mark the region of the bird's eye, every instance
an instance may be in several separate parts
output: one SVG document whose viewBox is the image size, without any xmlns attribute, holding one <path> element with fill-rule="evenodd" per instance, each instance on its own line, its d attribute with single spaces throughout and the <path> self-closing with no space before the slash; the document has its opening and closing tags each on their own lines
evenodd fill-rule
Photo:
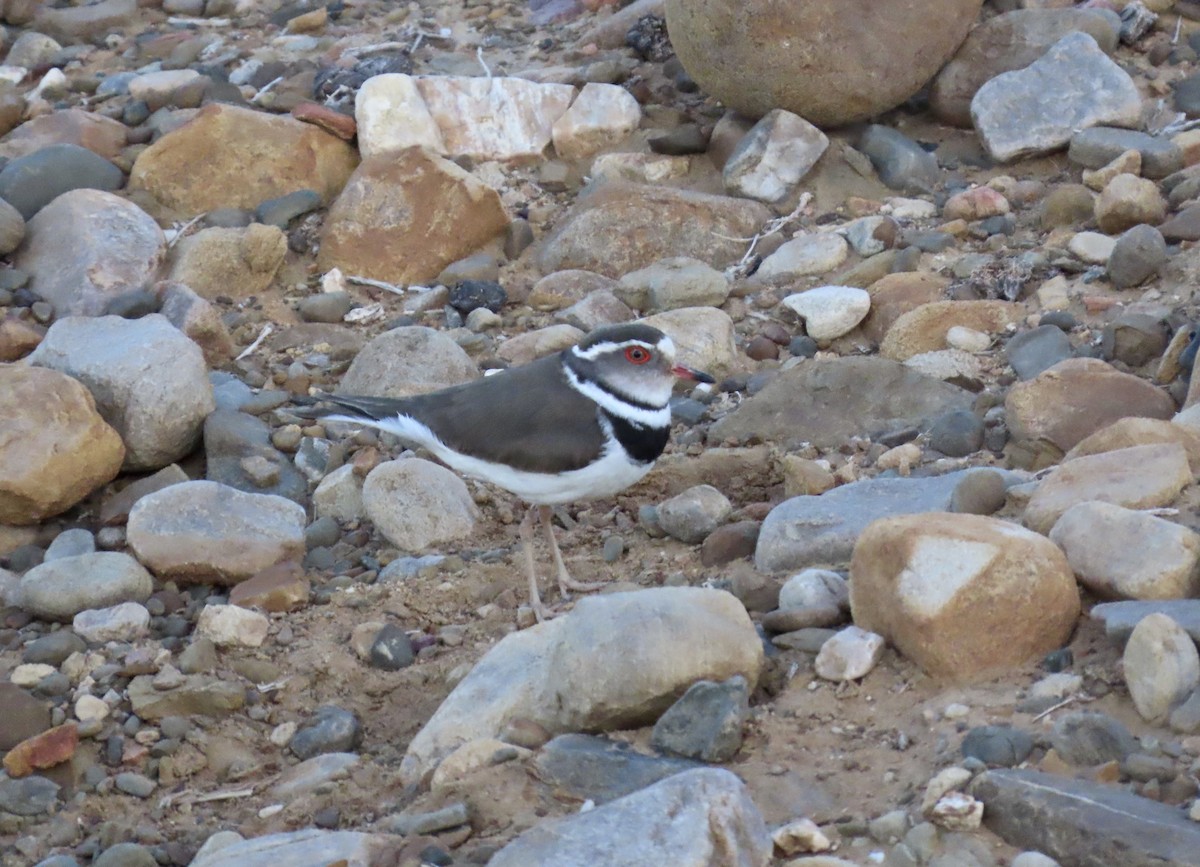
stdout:
<svg viewBox="0 0 1200 867">
<path fill-rule="evenodd" d="M 647 363 L 651 357 L 651 353 L 643 347 L 635 347 L 626 348 L 625 356 L 628 361 L 634 364 L 639 365 Z"/>
</svg>

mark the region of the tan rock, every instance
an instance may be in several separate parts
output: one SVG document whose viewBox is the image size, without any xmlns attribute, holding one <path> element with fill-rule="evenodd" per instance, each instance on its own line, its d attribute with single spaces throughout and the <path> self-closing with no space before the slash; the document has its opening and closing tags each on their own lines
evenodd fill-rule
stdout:
<svg viewBox="0 0 1200 867">
<path fill-rule="evenodd" d="M 1132 509 L 1149 509 L 1170 505 L 1193 478 L 1184 447 L 1176 443 L 1139 446 L 1077 458 L 1062 464 L 1041 481 L 1026 507 L 1023 518 L 1025 525 L 1037 532 L 1048 533 L 1069 508 L 1079 503 L 1090 501 L 1110 503 Z"/>
<path fill-rule="evenodd" d="M 229 599 L 231 605 L 247 608 L 257 608 L 270 613 L 280 613 L 298 609 L 307 604 L 310 594 L 310 585 L 303 568 L 298 562 L 291 561 L 269 567 L 246 581 L 239 584 L 231 591 Z"/>
<path fill-rule="evenodd" d="M 175 247 L 169 280 L 188 286 L 204 299 L 212 300 L 221 295 L 240 300 L 260 293 L 270 285 L 287 252 L 287 238 L 279 228 L 258 223 L 254 223 L 244 228 L 207 228 L 183 238 Z"/>
<path fill-rule="evenodd" d="M 1011 669 L 1062 645 L 1073 630 L 1081 608 L 1073 573 L 1061 551 L 1047 539 L 998 519 L 964 514 L 928 513 L 877 520 L 868 526 L 856 543 L 851 563 L 850 600 L 855 624 L 880 634 L 932 676 L 962 679 L 997 669 Z"/>
<path fill-rule="evenodd" d="M 709 307 L 686 307 L 655 314 L 638 321 L 661 330 L 673 340 L 677 349 L 677 362 L 719 377 L 733 370 L 741 356 L 736 347 L 734 324 L 729 315 L 722 310 Z"/>
<path fill-rule="evenodd" d="M 1063 460 L 1136 446 L 1166 443 L 1178 443 L 1184 447 L 1193 473 L 1200 474 L 1200 430 L 1157 418 L 1126 417 L 1118 420 L 1085 438 L 1068 451 Z"/>
<path fill-rule="evenodd" d="M 821 463 L 794 455 L 784 455 L 781 460 L 781 466 L 784 483 L 784 494 L 786 498 L 803 495 L 815 496 L 833 488 L 836 484 L 832 471 Z"/>
<path fill-rule="evenodd" d="M 355 100 L 355 118 L 357 123 L 360 153 L 365 158 L 384 153 L 395 152 L 414 146 L 425 147 L 439 154 L 447 153 L 439 129 L 417 87 L 415 78 L 406 74 L 390 73 L 370 77 L 358 90 Z"/>
<path fill-rule="evenodd" d="M 130 190 L 145 190 L 162 204 L 183 214 L 197 214 L 221 207 L 253 208 L 263 201 L 305 188 L 317 190 L 327 204 L 337 196 L 357 164 L 357 153 L 351 145 L 311 124 L 285 117 L 214 102 L 202 109 L 192 121 L 160 138 L 138 156 L 129 180 Z M 204 172 L 195 171 L 202 164 Z"/>
<path fill-rule="evenodd" d="M 354 173 L 326 217 L 318 261 L 322 271 L 338 267 L 344 271 L 394 283 L 407 284 L 433 279 L 448 265 L 473 252 L 505 230 L 508 220 L 497 193 L 455 164 L 417 147 L 365 160 Z"/>
<path fill-rule="evenodd" d="M 45 329 L 34 323 L 9 315 L 0 320 L 0 362 L 8 362 L 15 361 L 27 355 L 34 350 L 44 337 Z"/>
<path fill-rule="evenodd" d="M 366 478 L 363 488 L 363 502 L 365 510 L 377 529 L 390 543 L 403 550 L 418 552 L 435 545 L 467 539 L 473 534 L 479 512 L 465 483 L 453 472 L 438 464 L 418 458 L 405 458 L 380 464 Z"/>
<path fill-rule="evenodd" d="M 478 378 L 479 372 L 475 364 L 463 349 L 443 332 L 421 326 L 405 326 L 386 331 L 374 338 L 358 354 L 342 379 L 338 391 L 342 393 L 386 397 L 407 397 L 463 383 Z"/>
<path fill-rule="evenodd" d="M 51 768 L 70 760 L 74 754 L 78 744 L 78 729 L 75 723 L 70 722 L 47 730 L 23 741 L 15 746 L 5 754 L 3 762 L 4 769 L 11 778 L 19 778 L 27 776 L 37 771 Z"/>
<path fill-rule="evenodd" d="M 590 156 L 605 148 L 618 144 L 636 130 L 641 120 L 641 110 L 636 99 L 624 88 L 617 85 L 592 82 L 585 85 L 568 110 L 553 122 L 552 136 L 556 154 L 565 159 L 577 159 Z"/>
<path fill-rule="evenodd" d="M 119 121 L 77 108 L 72 108 L 31 119 L 17 127 L 0 141 L 0 156 L 12 159 L 29 154 L 51 144 L 62 143 L 75 144 L 88 149 L 107 159 L 115 159 L 127 142 L 126 127 Z"/>
<path fill-rule="evenodd" d="M 545 276 L 534 285 L 526 301 L 534 309 L 545 311 L 559 310 L 581 301 L 593 291 L 602 290 L 613 290 L 618 284 L 615 280 L 593 272 L 581 270 L 566 270 L 552 273 Z"/>
<path fill-rule="evenodd" d="M 1101 230 L 1109 234 L 1118 234 L 1138 224 L 1158 225 L 1166 219 L 1167 204 L 1155 182 L 1132 174 L 1122 174 L 1116 176 L 1106 185 L 1095 203 L 1095 218 Z"/>
<path fill-rule="evenodd" d="M 1044 440 L 1064 452 L 1094 433 L 1120 419 L 1130 416 L 1170 420 L 1174 413 L 1174 403 L 1167 393 L 1138 377 L 1118 371 L 1110 365 L 1097 359 L 1078 358 L 1062 361 L 1030 380 L 1018 383 L 1010 389 L 1005 402 L 1008 426 L 1014 442 Z"/>
<path fill-rule="evenodd" d="M 497 347 L 496 355 L 513 365 L 524 365 L 538 358 L 559 352 L 579 342 L 586 335 L 582 330 L 566 324 L 560 324 L 546 327 L 515 336 L 504 341 Z"/>
<path fill-rule="evenodd" d="M 1119 155 L 1103 167 L 1093 170 L 1085 169 L 1082 173 L 1082 178 L 1084 185 L 1093 190 L 1100 192 L 1117 176 L 1123 174 L 1140 175 L 1142 164 L 1140 151 L 1130 149 Z"/>
<path fill-rule="evenodd" d="M 117 475 L 126 453 L 120 437 L 101 417 L 92 396 L 80 382 L 64 374 L 41 368 L 0 365 L 0 524 L 31 525 L 66 510 Z"/>
<path fill-rule="evenodd" d="M 1008 302 L 980 300 L 976 301 L 940 301 L 926 304 L 900 316 L 887 331 L 880 348 L 880 356 L 901 362 L 917 354 L 949 348 L 945 336 L 951 327 L 959 326 L 986 333 L 998 332 L 1023 318 L 1025 312 L 1022 305 Z"/>
<path fill-rule="evenodd" d="M 901 272 L 887 275 L 871 283 L 866 289 L 871 297 L 871 309 L 862 324 L 863 333 L 875 343 L 881 343 L 886 333 L 901 316 L 921 306 L 944 299 L 944 291 L 950 282 L 948 278 L 929 272 Z"/>
</svg>

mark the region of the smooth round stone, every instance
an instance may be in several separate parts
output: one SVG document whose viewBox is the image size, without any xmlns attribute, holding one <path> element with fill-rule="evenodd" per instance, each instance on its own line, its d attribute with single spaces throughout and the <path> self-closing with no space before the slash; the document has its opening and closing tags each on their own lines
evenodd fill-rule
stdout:
<svg viewBox="0 0 1200 867">
<path fill-rule="evenodd" d="M 86 643 L 77 635 L 69 629 L 60 629 L 37 638 L 25 647 L 22 656 L 22 662 L 58 666 L 73 653 L 86 651 Z"/>
<path fill-rule="evenodd" d="M 1149 722 L 1161 722 L 1200 685 L 1200 654 L 1188 633 L 1174 620 L 1165 614 L 1153 613 L 1140 620 L 1128 639 L 1122 659 L 1126 683 L 1138 713 Z"/>
<path fill-rule="evenodd" d="M 816 234 L 805 234 L 784 243 L 763 261 L 754 276 L 760 280 L 787 279 L 800 276 L 824 274 L 840 266 L 848 256 L 849 244 L 840 234 L 829 232 Z"/>
<path fill-rule="evenodd" d="M 95 539 L 89 530 L 81 528 L 73 528 L 59 534 L 45 551 L 44 563 L 64 558 L 94 553 L 96 549 Z"/>
<path fill-rule="evenodd" d="M 803 335 L 794 338 L 789 342 L 788 347 L 789 354 L 795 357 L 802 358 L 810 358 L 814 356 L 819 349 L 817 342 L 811 337 L 807 335 Z"/>
<path fill-rule="evenodd" d="M 147 798 L 153 793 L 157 786 L 156 782 L 141 774 L 132 772 L 122 772 L 117 775 L 114 782 L 118 790 L 138 798 Z"/>
<path fill-rule="evenodd" d="M 342 291 L 323 292 L 301 299 L 297 305 L 297 311 L 305 322 L 323 323 L 332 324 L 341 322 L 354 305 L 354 300 L 349 293 Z"/>
<path fill-rule="evenodd" d="M 1054 311 L 1044 314 L 1039 320 L 1039 325 L 1042 326 L 1048 325 L 1056 327 L 1065 332 L 1070 332 L 1079 325 L 1078 320 L 1071 314 L 1065 311 Z"/>
<path fill-rule="evenodd" d="M 1065 333 L 1059 328 L 1052 325 L 1041 325 L 1038 327 L 1015 335 L 1010 339 L 1005 347 L 1006 358 L 1020 379 L 1029 380 L 1056 364 L 1072 356 L 1071 344 Z"/>
<path fill-rule="evenodd" d="M 17 249 L 24 239 L 26 232 L 25 219 L 18 210 L 6 201 L 0 198 L 0 255 L 8 255 Z"/>
<path fill-rule="evenodd" d="M 780 590 L 778 607 L 782 610 L 811 607 L 832 607 L 842 609 L 849 609 L 849 592 L 846 580 L 838 573 L 829 570 L 813 568 L 804 570 L 788 578 Z"/>
<path fill-rule="evenodd" d="M 1165 264 L 1168 257 L 1167 246 L 1161 232 L 1153 226 L 1142 224 L 1128 229 L 1115 242 L 1107 262 L 1107 273 L 1110 281 L 1116 288 L 1123 289 L 1136 287 L 1156 276 Z"/>
<path fill-rule="evenodd" d="M 69 191 L 84 188 L 111 191 L 119 189 L 124 183 L 124 174 L 117 166 L 95 153 L 76 144 L 59 143 L 46 146 L 25 156 L 14 158 L 0 172 L 0 197 L 11 204 L 27 220 L 60 195 Z"/>
<path fill-rule="evenodd" d="M 964 457 L 977 451 L 982 448 L 984 431 L 983 421 L 971 410 L 959 410 L 943 414 L 935 419 L 928 433 L 929 447 L 950 457 Z"/>
<path fill-rule="evenodd" d="M 397 624 L 386 624 L 377 634 L 370 648 L 369 661 L 373 667 L 388 671 L 395 671 L 411 665 L 415 659 L 413 645 L 406 633 Z"/>
<path fill-rule="evenodd" d="M 362 729 L 358 718 L 351 712 L 333 705 L 325 705 L 317 709 L 313 718 L 297 731 L 289 743 L 289 748 L 300 760 L 308 759 L 320 754 L 332 752 L 350 752 L 358 747 L 362 740 Z"/>
<path fill-rule="evenodd" d="M 992 339 L 990 335 L 964 326 L 953 326 L 947 331 L 946 341 L 951 348 L 958 349 L 966 352 L 977 353 L 986 351 L 991 345 Z"/>
<path fill-rule="evenodd" d="M 1101 233 L 1087 231 L 1076 233 L 1068 243 L 1068 251 L 1082 261 L 1089 264 L 1103 264 L 1107 262 L 1114 249 L 1116 243 L 1115 239 Z"/>
<path fill-rule="evenodd" d="M 981 726 L 969 731 L 963 741 L 961 749 L 964 758 L 975 758 L 989 765 L 1005 767 L 1013 767 L 1024 761 L 1032 751 L 1033 745 L 1032 737 L 1022 730 L 1006 726 Z"/>
<path fill-rule="evenodd" d="M 617 535 L 611 535 L 605 539 L 602 550 L 602 558 L 607 563 L 614 563 L 624 554 L 625 546 L 623 538 Z"/>
<path fill-rule="evenodd" d="M 956 486 L 951 498 L 950 511 L 963 514 L 990 515 L 999 510 L 1005 503 L 1007 492 L 1004 477 L 999 471 L 984 469 L 980 469 L 966 474 Z"/>
<path fill-rule="evenodd" d="M 854 329 L 866 316 L 870 309 L 870 294 L 865 290 L 854 287 L 830 285 L 787 296 L 782 303 L 803 319 L 809 336 L 818 341 L 835 339 Z"/>
</svg>

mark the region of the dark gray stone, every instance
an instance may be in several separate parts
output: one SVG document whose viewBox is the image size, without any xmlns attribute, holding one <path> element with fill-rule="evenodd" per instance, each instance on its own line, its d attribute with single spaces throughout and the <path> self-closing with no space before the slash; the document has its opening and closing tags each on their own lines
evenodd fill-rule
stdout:
<svg viewBox="0 0 1200 867">
<path fill-rule="evenodd" d="M 1177 110 L 1183 112 L 1190 118 L 1200 117 L 1200 74 L 1193 75 L 1178 81 L 1174 85 L 1174 103 Z"/>
<path fill-rule="evenodd" d="M 26 663 L 38 663 L 58 666 L 72 653 L 86 651 L 86 643 L 70 629 L 61 629 L 38 638 L 25 647 L 21 660 Z"/>
<path fill-rule="evenodd" d="M 1184 734 L 1195 734 L 1200 733 L 1200 689 L 1197 689 L 1180 705 L 1173 710 L 1169 717 L 1169 725 L 1172 730 Z"/>
<path fill-rule="evenodd" d="M 985 803 L 984 822 L 988 828 L 1014 847 L 1039 851 L 1070 867 L 1200 867 L 1200 824 L 1188 821 L 1178 809 L 1131 794 L 1120 788 L 1028 770 L 1000 770 L 983 773 L 971 784 L 970 793 Z"/>
<path fill-rule="evenodd" d="M 1143 223 L 1129 229 L 1118 238 L 1109 257 L 1106 267 L 1109 280 L 1118 290 L 1135 287 L 1158 275 L 1168 258 L 1167 245 L 1162 233 L 1156 228 Z"/>
<path fill-rule="evenodd" d="M 1183 154 L 1179 147 L 1168 139 L 1155 137 L 1140 131 L 1110 127 L 1093 127 L 1081 131 L 1072 136 L 1068 151 L 1068 157 L 1071 162 L 1089 169 L 1096 169 L 1104 166 L 1129 149 L 1138 151 L 1142 159 L 1142 176 L 1153 179 L 1161 179 L 1183 168 Z"/>
<path fill-rule="evenodd" d="M 18 779 L 12 779 L 0 772 L 0 810 L 22 816 L 36 816 L 50 811 L 55 804 L 60 786 L 44 777 L 34 775 Z"/>
<path fill-rule="evenodd" d="M 48 203 L 62 194 L 71 190 L 86 188 L 110 191 L 119 189 L 124 183 L 124 174 L 118 167 L 92 151 L 75 144 L 59 143 L 46 146 L 28 155 L 11 160 L 0 172 L 0 196 L 16 208 L 26 220 L 30 219 Z"/>
<path fill-rule="evenodd" d="M 1200 643 L 1200 599 L 1176 599 L 1171 600 L 1137 601 L 1123 601 L 1098 604 L 1092 608 L 1090 616 L 1104 624 L 1107 637 L 1119 645 L 1123 645 L 1139 621 L 1147 615 L 1153 613 L 1163 613 L 1168 615 L 1186 631 L 1196 643 Z"/>
<path fill-rule="evenodd" d="M 870 125 L 860 140 L 858 149 L 867 155 L 883 183 L 892 189 L 908 192 L 931 192 L 939 182 L 941 173 L 935 156 L 920 145 L 897 130 L 882 125 Z"/>
<path fill-rule="evenodd" d="M 961 750 L 964 758 L 975 758 L 989 765 L 1008 767 L 1012 767 L 1021 763 L 1029 756 L 1033 747 L 1032 737 L 1026 732 L 1009 726 L 980 726 L 969 731 L 962 742 Z"/>
<path fill-rule="evenodd" d="M 119 843 L 105 850 L 93 863 L 92 867 L 157 867 L 158 863 L 151 852 L 147 847 L 134 843 Z"/>
<path fill-rule="evenodd" d="M 356 714 L 334 705 L 326 705 L 318 708 L 312 718 L 296 732 L 289 744 L 289 748 L 299 759 L 304 760 L 323 753 L 340 752 L 352 752 L 361 745 L 363 734 L 361 726 Z"/>
<path fill-rule="evenodd" d="M 1147 314 L 1126 312 L 1103 329 L 1100 347 L 1103 357 L 1117 360 L 1131 367 L 1138 367 L 1153 359 L 1159 359 L 1166 350 L 1170 335 L 1168 325 L 1159 317 Z"/>
<path fill-rule="evenodd" d="M 1039 325 L 1038 327 L 1015 335 L 1006 343 L 1005 352 L 1006 359 L 1021 380 L 1032 379 L 1042 372 L 1063 360 L 1072 357 L 1072 349 L 1069 339 L 1061 329 L 1052 325 Z"/>
<path fill-rule="evenodd" d="M 386 624 L 376 635 L 370 649 L 369 659 L 372 666 L 388 671 L 395 671 L 411 665 L 415 658 L 411 641 L 404 631 L 397 624 Z"/>
<path fill-rule="evenodd" d="M 1091 712 L 1076 712 L 1060 719 L 1052 729 L 1050 740 L 1053 747 L 1063 760 L 1074 766 L 1090 767 L 1112 761 L 1121 761 L 1138 749 L 1137 741 L 1123 724 L 1107 714 Z"/>
<path fill-rule="evenodd" d="M 450 290 L 449 300 L 450 306 L 465 316 L 472 311 L 481 307 L 484 307 L 497 314 L 507 300 L 507 293 L 498 282 L 487 280 L 464 280 Z"/>
<path fill-rule="evenodd" d="M 639 790 L 660 780 L 688 770 L 705 767 L 703 763 L 684 759 L 648 756 L 637 752 L 627 744 L 611 741 L 605 738 L 581 734 L 566 734 L 553 738 L 535 755 L 534 766 L 538 776 L 542 781 L 580 799 L 590 799 L 599 805 Z"/>
<path fill-rule="evenodd" d="M 267 200 L 259 204 L 254 213 L 255 221 L 285 230 L 292 219 L 320 208 L 322 204 L 321 196 L 316 190 L 302 189 L 273 199 Z"/>
<path fill-rule="evenodd" d="M 138 798 L 147 798 L 155 791 L 156 783 L 144 775 L 133 772 L 123 772 L 117 774 L 114 781 L 116 788 L 120 791 Z"/>
<path fill-rule="evenodd" d="M 722 762 L 730 760 L 740 748 L 743 740 L 742 729 L 749 713 L 749 689 L 746 679 L 738 675 L 724 682 L 700 681 L 693 684 L 656 722 L 651 737 L 651 746 L 665 753 L 708 762 Z"/>
<path fill-rule="evenodd" d="M 297 310 L 304 322 L 331 323 L 340 323 L 354 305 L 354 299 L 349 293 L 341 291 L 333 292 L 320 292 L 301 299 L 297 305 Z"/>
<path fill-rule="evenodd" d="M 208 415 L 204 425 L 204 444 L 207 461 L 206 468 L 206 479 L 219 482 L 250 493 L 279 495 L 305 505 L 309 494 L 307 481 L 286 456 L 270 443 L 270 426 L 259 419 L 245 413 L 219 409 Z M 256 458 L 265 460 L 277 474 L 277 480 L 264 486 L 260 484 L 243 463 Z"/>
<path fill-rule="evenodd" d="M 316 520 L 305 529 L 305 543 L 308 550 L 321 547 L 332 547 L 341 539 L 341 529 L 336 519 L 330 516 L 325 516 Z"/>
<path fill-rule="evenodd" d="M 928 443 L 931 448 L 949 457 L 963 457 L 979 450 L 983 446 L 984 423 L 972 410 L 956 410 L 936 417 L 928 432 Z"/>
</svg>

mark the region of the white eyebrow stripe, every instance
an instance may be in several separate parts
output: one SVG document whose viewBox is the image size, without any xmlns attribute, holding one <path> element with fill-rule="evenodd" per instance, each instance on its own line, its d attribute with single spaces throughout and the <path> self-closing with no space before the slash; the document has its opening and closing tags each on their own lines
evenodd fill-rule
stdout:
<svg viewBox="0 0 1200 867">
<path fill-rule="evenodd" d="M 619 343 L 600 343 L 586 350 L 581 350 L 577 345 L 572 347 L 571 351 L 574 356 L 581 359 L 591 361 L 596 359 L 600 354 L 616 350 L 634 347 L 640 347 L 649 350 L 666 351 L 662 340 L 657 344 L 652 344 L 636 338 Z M 670 351 L 672 355 L 675 347 L 670 343 Z"/>
</svg>

